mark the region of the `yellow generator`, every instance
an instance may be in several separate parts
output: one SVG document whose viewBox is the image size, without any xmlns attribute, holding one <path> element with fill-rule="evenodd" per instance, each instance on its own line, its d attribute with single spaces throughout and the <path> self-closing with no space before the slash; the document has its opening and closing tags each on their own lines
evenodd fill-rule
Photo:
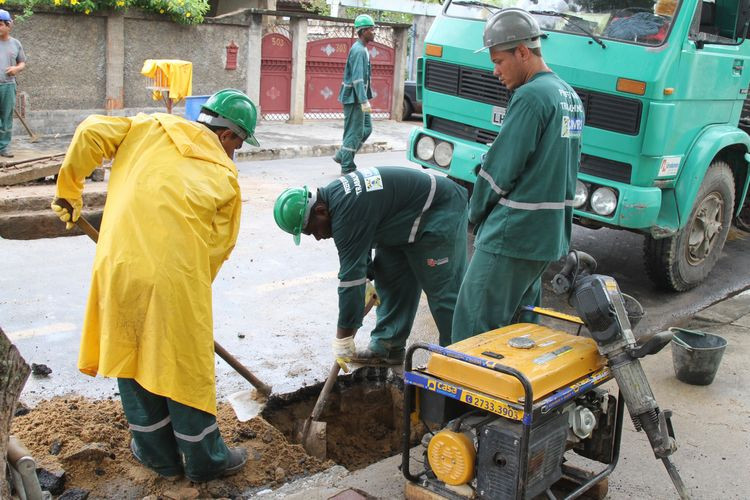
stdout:
<svg viewBox="0 0 750 500">
<path fill-rule="evenodd" d="M 446 348 L 421 342 L 411 346 L 405 355 L 404 428 L 402 471 L 407 480 L 407 498 L 432 498 L 531 499 L 544 494 L 544 498 L 577 498 L 600 484 L 614 469 L 618 458 L 624 411 L 626 406 L 637 430 L 645 430 L 656 458 L 662 460 L 681 498 L 689 496 L 669 456 L 677 449 L 668 410 L 660 410 L 638 359 L 659 351 L 669 340 L 669 332 L 660 333 L 641 345 L 634 338 L 622 294 L 613 278 L 591 274 L 596 263 L 584 253 L 571 252 L 565 266 L 552 283 L 556 292 L 567 294 L 581 318 L 533 308 L 536 312 L 578 324 L 579 336 L 531 323 L 514 324 L 461 341 Z M 410 471 L 410 437 L 412 424 L 420 421 L 429 429 L 422 442 L 426 449 L 421 471 Z M 413 368 L 413 356 L 418 351 L 430 352 L 425 366 Z M 620 390 L 617 397 L 599 386 L 614 378 Z M 569 452 L 584 458 L 569 460 Z M 589 336 L 580 335 L 585 326 Z"/>
</svg>

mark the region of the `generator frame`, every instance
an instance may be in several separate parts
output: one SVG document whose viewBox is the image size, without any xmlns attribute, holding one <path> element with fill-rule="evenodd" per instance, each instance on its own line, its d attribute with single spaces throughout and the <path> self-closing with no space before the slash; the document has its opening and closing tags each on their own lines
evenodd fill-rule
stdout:
<svg viewBox="0 0 750 500">
<path fill-rule="evenodd" d="M 416 351 L 424 350 L 466 363 L 514 377 L 523 386 L 524 396 L 522 405 L 510 403 L 490 412 L 501 418 L 510 418 L 502 413 L 507 408 L 523 408 L 523 418 L 511 418 L 522 423 L 523 429 L 520 446 L 520 461 L 519 480 L 516 486 L 516 499 L 524 499 L 526 494 L 530 438 L 534 415 L 540 416 L 558 407 L 600 385 L 612 379 L 612 375 L 607 367 L 555 392 L 534 404 L 533 391 L 530 381 L 519 371 L 511 367 L 436 345 L 417 341 L 406 350 L 404 366 L 404 396 L 402 458 L 401 471 L 407 480 L 425 487 L 430 486 L 424 472 L 415 476 L 410 472 L 411 426 L 411 418 L 416 397 L 416 389 L 429 390 L 441 396 L 460 401 L 469 406 L 475 406 L 465 400 L 467 394 L 476 395 L 498 403 L 499 398 L 413 370 L 413 356 Z M 616 413 L 610 460 L 606 468 L 592 476 L 583 475 L 580 470 L 563 466 L 564 475 L 576 482 L 579 486 L 563 498 L 567 500 L 578 498 L 602 480 L 611 474 L 618 463 L 625 405 L 618 390 Z M 443 386 L 457 391 L 439 390 L 437 381 Z"/>
</svg>

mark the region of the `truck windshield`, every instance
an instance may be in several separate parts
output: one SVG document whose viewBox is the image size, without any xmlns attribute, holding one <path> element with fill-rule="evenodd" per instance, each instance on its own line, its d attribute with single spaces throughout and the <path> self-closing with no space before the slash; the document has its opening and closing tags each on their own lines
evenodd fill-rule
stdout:
<svg viewBox="0 0 750 500">
<path fill-rule="evenodd" d="M 660 45 L 666 39 L 680 0 L 488 0 L 480 1 L 468 0 L 449 0 L 445 8 L 446 15 L 480 20 L 484 20 L 501 8 L 516 7 L 533 12 L 543 30 L 564 32 L 596 39 L 617 40 L 646 45 Z"/>
</svg>

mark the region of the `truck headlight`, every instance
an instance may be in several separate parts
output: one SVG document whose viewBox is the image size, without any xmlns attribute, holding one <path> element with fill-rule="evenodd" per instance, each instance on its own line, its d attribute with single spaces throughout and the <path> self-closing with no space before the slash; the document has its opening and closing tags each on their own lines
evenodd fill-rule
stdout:
<svg viewBox="0 0 750 500">
<path fill-rule="evenodd" d="M 591 197 L 591 207 L 594 211 L 596 213 L 603 216 L 607 216 L 611 214 L 615 211 L 617 204 L 617 197 L 613 189 L 606 187 L 600 187 L 594 191 Z"/>
<path fill-rule="evenodd" d="M 451 143 L 443 141 L 439 142 L 434 150 L 434 159 L 437 164 L 442 167 L 448 167 L 451 163 L 453 151 L 453 147 Z"/>
<path fill-rule="evenodd" d="M 432 159 L 435 151 L 435 141 L 431 137 L 427 136 L 422 136 L 418 141 L 416 147 L 416 154 L 418 158 L 424 161 L 428 161 Z"/>
<path fill-rule="evenodd" d="M 578 208 L 582 207 L 586 202 L 588 198 L 589 192 L 588 188 L 585 183 L 577 179 L 576 186 L 575 195 L 573 201 L 573 207 Z"/>
</svg>

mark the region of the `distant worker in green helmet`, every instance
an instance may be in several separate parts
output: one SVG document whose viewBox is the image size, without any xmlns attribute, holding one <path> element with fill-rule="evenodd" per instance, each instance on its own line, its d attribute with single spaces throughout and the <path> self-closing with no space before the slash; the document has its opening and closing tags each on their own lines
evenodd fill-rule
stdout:
<svg viewBox="0 0 750 500">
<path fill-rule="evenodd" d="M 227 89 L 213 94 L 203 106 L 196 122 L 165 113 L 124 117 L 92 115 L 83 121 L 76 130 L 59 173 L 53 209 L 70 229 L 81 214 L 84 180 L 105 159 L 112 159 L 107 199 L 100 228 L 77 366 L 84 374 L 118 378 L 120 396 L 132 437 L 130 445 L 134 458 L 163 477 L 183 476 L 195 482 L 208 481 L 237 471 L 247 462 L 247 451 L 226 446 L 217 427 L 212 314 L 212 283 L 224 261 L 229 257 L 237 239 L 242 204 L 233 154 L 245 142 L 255 145 L 256 107 L 243 92 Z M 60 205 L 59 199 L 66 199 L 74 209 L 72 214 Z"/>
<path fill-rule="evenodd" d="M 299 244 L 301 233 L 314 236 L 317 240 L 333 238 L 338 252 L 340 266 L 338 277 L 339 314 L 333 348 L 337 361 L 369 364 L 399 364 L 403 361 L 406 343 L 414 321 L 422 290 L 426 293 L 429 307 L 439 332 L 439 343 L 444 346 L 450 344 L 454 306 L 466 264 L 467 190 L 446 178 L 425 171 L 402 167 L 378 167 L 361 169 L 341 177 L 324 187 L 310 191 L 307 187 L 286 189 L 277 199 L 274 209 L 275 222 L 283 230 L 293 235 L 295 243 Z M 381 303 L 377 310 L 377 323 L 371 334 L 368 348 L 356 352 L 352 335 L 362 326 L 369 258 L 373 247 L 372 276 Z"/>
<path fill-rule="evenodd" d="M 570 243 L 573 203 L 581 151 L 581 137 L 584 120 L 584 110 L 579 95 L 545 65 L 541 51 L 542 32 L 535 18 L 525 10 L 505 7 L 486 20 L 483 50 L 489 49 L 489 56 L 494 66 L 494 74 L 512 93 L 499 133 L 487 153 L 478 171 L 469 207 L 469 219 L 476 227 L 475 249 L 459 294 L 453 325 L 453 342 L 459 341 L 518 321 L 535 321 L 535 316 L 522 312 L 525 305 L 540 306 L 542 293 L 541 278 L 548 265 L 566 254 Z"/>
<path fill-rule="evenodd" d="M 372 132 L 371 105 L 370 100 L 373 96 L 371 85 L 371 72 L 370 55 L 367 49 L 367 45 L 374 40 L 374 33 L 375 23 L 371 16 L 363 14 L 355 18 L 354 27 L 358 36 L 358 41 L 354 42 L 349 52 L 344 72 L 343 80 L 338 99 L 343 104 L 344 114 L 344 129 L 342 146 L 334 156 L 334 160 L 341 165 L 341 172 L 342 176 L 357 169 L 354 159 L 356 153 Z"/>
</svg>

